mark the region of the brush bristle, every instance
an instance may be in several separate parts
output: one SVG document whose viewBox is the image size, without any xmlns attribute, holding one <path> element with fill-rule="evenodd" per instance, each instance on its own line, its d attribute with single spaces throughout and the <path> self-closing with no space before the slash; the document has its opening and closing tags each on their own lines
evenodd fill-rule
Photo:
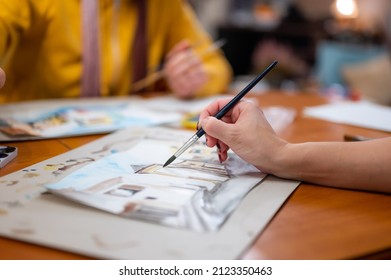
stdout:
<svg viewBox="0 0 391 280">
<path fill-rule="evenodd" d="M 171 156 L 163 166 L 163 168 L 167 166 L 171 163 L 177 158 L 173 155 L 174 156 Z"/>
</svg>

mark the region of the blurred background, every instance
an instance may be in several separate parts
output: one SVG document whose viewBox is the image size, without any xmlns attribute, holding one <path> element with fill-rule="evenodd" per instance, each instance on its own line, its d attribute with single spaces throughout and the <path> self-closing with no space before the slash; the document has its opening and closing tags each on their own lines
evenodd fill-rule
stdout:
<svg viewBox="0 0 391 280">
<path fill-rule="evenodd" d="M 269 0 L 190 0 L 201 22 L 215 39 L 225 38 L 227 42 L 223 49 L 234 70 L 235 80 L 232 85 L 233 89 L 239 88 L 274 60 L 280 61 L 278 67 L 269 75 L 267 80 L 260 84 L 258 90 L 274 89 L 290 91 L 294 93 L 316 92 L 338 99 L 353 99 L 366 98 L 378 103 L 391 105 L 391 60 L 389 55 L 391 48 L 391 1 L 387 0 Z"/>
</svg>

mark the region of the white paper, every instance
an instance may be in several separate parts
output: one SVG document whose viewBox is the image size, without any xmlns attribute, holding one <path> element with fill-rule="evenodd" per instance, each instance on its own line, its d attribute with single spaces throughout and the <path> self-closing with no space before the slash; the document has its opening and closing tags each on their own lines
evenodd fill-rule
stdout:
<svg viewBox="0 0 391 280">
<path fill-rule="evenodd" d="M 305 116 L 312 117 L 332 122 L 379 130 L 384 131 L 391 132 L 391 107 L 384 106 L 364 101 L 358 102 L 346 102 L 336 103 L 312 107 L 305 108 L 304 113 Z"/>
<path fill-rule="evenodd" d="M 163 168 L 163 163 L 193 134 L 189 133 L 180 134 L 173 133 L 171 140 L 157 131 L 156 134 L 148 133 L 129 149 L 122 152 L 117 152 L 106 156 L 75 171 L 58 182 L 46 185 L 48 189 L 59 195 L 102 210 L 128 218 L 141 220 L 169 226 L 197 231 L 217 231 L 223 223 L 248 192 L 266 176 L 233 154 L 225 164 L 220 163 L 215 149 L 210 149 L 200 140 L 167 167 Z"/>
<path fill-rule="evenodd" d="M 54 100 L 41 100 L 0 105 L 0 141 L 19 141 L 35 139 L 42 139 L 104 133 L 112 132 L 130 126 L 150 126 L 166 124 L 179 124 L 184 115 L 188 113 L 199 112 L 216 97 L 191 100 L 180 100 L 172 96 L 145 99 L 136 97 L 118 98 L 64 99 Z"/>
<path fill-rule="evenodd" d="M 252 244 L 300 182 L 280 179 L 271 176 L 267 177 L 248 192 L 248 185 L 241 174 L 248 171 L 248 164 L 236 164 L 234 169 L 227 169 L 236 177 L 228 181 L 230 190 L 224 198 L 230 197 L 237 198 L 235 191 L 247 193 L 236 207 L 225 219 L 216 231 L 203 232 L 132 219 L 128 219 L 48 193 L 44 186 L 60 181 L 81 168 L 107 157 L 120 155 L 140 143 L 140 139 L 152 139 L 158 135 L 159 141 L 185 138 L 189 136 L 189 132 L 162 128 L 139 128 L 130 127 L 99 139 L 81 147 L 0 178 L 0 235 L 10 238 L 52 247 L 98 258 L 113 259 L 234 259 L 239 257 Z M 126 160 L 117 160 L 118 166 L 114 169 L 122 176 L 126 176 L 130 168 Z M 147 156 L 137 148 L 131 157 L 145 160 L 147 164 L 155 162 L 154 156 Z M 257 174 L 246 174 L 251 178 L 261 181 L 263 175 L 257 171 Z M 204 154 L 200 159 L 208 161 L 212 158 L 214 150 L 210 149 L 210 157 Z M 90 175 L 91 180 L 105 175 L 97 171 Z M 215 201 L 214 205 L 219 207 L 225 203 L 224 199 Z M 162 164 L 167 152 L 163 152 L 156 157 L 161 159 Z M 186 198 L 186 190 L 184 189 L 181 198 Z M 240 163 L 234 157 L 233 162 Z M 185 183 L 192 182 L 186 179 Z M 132 164 L 132 169 L 137 167 Z M 170 197 L 165 197 L 170 201 Z"/>
</svg>

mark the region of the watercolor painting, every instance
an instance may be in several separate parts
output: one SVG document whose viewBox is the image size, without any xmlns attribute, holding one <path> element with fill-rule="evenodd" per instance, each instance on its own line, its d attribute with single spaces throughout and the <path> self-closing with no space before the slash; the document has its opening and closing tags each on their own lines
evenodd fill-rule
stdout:
<svg viewBox="0 0 391 280">
<path fill-rule="evenodd" d="M 300 182 L 279 179 L 262 173 L 231 153 L 228 162 L 220 164 L 215 149 L 206 148 L 202 137 L 195 145 L 166 168 L 160 167 L 194 132 L 160 127 L 128 127 L 57 156 L 24 168 L 0 178 L 0 235 L 8 238 L 21 240 L 103 259 L 234 259 L 239 257 L 255 240 Z"/>
<path fill-rule="evenodd" d="M 145 110 L 138 110 L 136 111 L 125 104 L 109 105 L 90 105 L 61 107 L 53 111 L 43 112 L 37 112 L 36 116 L 28 118 L 24 118 L 20 116 L 17 118 L 0 118 L 0 132 L 13 140 L 18 140 L 28 138 L 49 138 L 65 136 L 81 135 L 110 132 L 116 130 L 132 125 L 148 126 L 177 120 L 179 116 L 175 113 L 169 114 L 159 117 L 152 112 Z"/>
<path fill-rule="evenodd" d="M 183 125 L 183 121 L 188 114 L 196 115 L 217 97 L 202 98 L 193 100 L 180 100 L 172 96 L 166 96 L 147 99 L 139 97 L 114 98 L 93 98 L 86 100 L 81 99 L 75 100 L 71 99 L 57 100 L 40 100 L 5 104 L 0 106 L 0 142 L 43 139 L 105 133 L 116 131 L 131 126 L 144 126 L 169 125 L 174 126 Z M 295 111 L 289 108 L 277 107 L 264 108 L 265 116 L 277 132 L 286 127 L 295 118 Z"/>
<path fill-rule="evenodd" d="M 46 187 L 52 192 L 72 200 L 127 218 L 169 226 L 202 232 L 217 231 L 249 191 L 266 176 L 232 154 L 229 161 L 223 164 L 218 161 L 216 151 L 207 147 L 203 142 L 199 141 L 168 167 L 163 168 L 161 164 L 186 141 L 186 137 L 178 138 L 177 134 L 166 131 L 166 133 L 148 133 L 134 141 L 129 148 L 114 152 L 89 163 L 64 177 L 56 183 L 47 184 Z"/>
</svg>

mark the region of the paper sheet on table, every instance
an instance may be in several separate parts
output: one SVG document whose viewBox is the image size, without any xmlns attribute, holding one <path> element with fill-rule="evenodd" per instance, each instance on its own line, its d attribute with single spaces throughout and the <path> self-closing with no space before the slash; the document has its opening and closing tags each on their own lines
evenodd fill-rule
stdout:
<svg viewBox="0 0 391 280">
<path fill-rule="evenodd" d="M 170 146 L 175 141 L 189 137 L 189 132 L 157 127 L 155 128 L 130 127 L 101 138 L 86 145 L 0 178 L 0 235 L 10 238 L 61 249 L 99 258 L 126 259 L 232 259 L 237 258 L 252 244 L 300 182 L 280 179 L 257 172 L 247 172 L 250 167 L 244 163 L 239 169 L 237 157 L 232 159 L 236 170 L 225 169 L 221 169 L 221 164 L 212 159 L 216 160 L 215 150 L 210 148 L 211 157 L 194 149 L 193 158 L 200 164 L 189 173 L 192 177 L 200 177 L 200 170 L 207 172 L 218 168 L 207 177 L 212 180 L 209 200 L 212 213 L 228 213 L 228 217 L 223 215 L 214 231 L 202 232 L 190 229 L 193 220 L 202 221 L 199 217 L 188 218 L 181 216 L 175 221 L 184 222 L 181 227 L 164 226 L 160 223 L 143 221 L 139 219 L 127 219 L 48 193 L 44 186 L 52 183 L 63 182 L 66 187 L 68 181 L 77 188 L 83 188 L 88 181 L 67 177 L 72 174 L 76 176 L 88 173 L 88 167 L 95 168 L 92 164 L 104 159 L 110 168 L 107 173 L 96 170 L 86 179 L 99 181 L 103 178 L 105 184 L 99 184 L 94 190 L 114 199 L 143 192 L 141 187 L 133 185 L 135 179 L 125 183 L 127 177 L 133 177 L 130 171 L 136 169 L 145 170 L 145 166 L 159 158 L 162 164 L 172 151 L 162 150 L 154 157 L 145 157 L 146 152 L 157 153 L 144 146 L 137 148 L 137 144 L 152 144 L 156 137 Z M 173 206 L 177 206 L 192 196 L 198 188 L 194 178 L 170 179 L 166 176 L 152 182 L 161 190 L 172 188 L 171 194 L 176 194 Z M 158 211 L 152 213 L 152 218 L 163 218 L 161 221 L 171 222 L 174 211 Z M 161 202 L 172 203 L 172 197 L 162 192 Z M 131 147 L 135 147 L 134 152 L 123 157 L 120 152 L 127 152 Z M 145 200 L 153 203 L 154 197 L 145 193 Z M 229 170 L 230 178 L 226 178 L 224 170 Z M 106 189 L 109 184 L 114 182 L 114 188 Z M 168 219 L 164 219 L 164 213 L 169 214 Z M 202 165 L 212 160 L 213 164 Z M 112 174 L 113 181 L 106 176 Z M 171 168 L 168 172 L 179 171 Z M 142 166 L 131 164 L 140 162 Z M 172 185 L 165 184 L 163 178 Z M 213 187 L 223 182 L 217 189 Z M 204 173 L 200 178 L 206 178 Z M 102 166 L 99 162 L 96 167 Z M 163 208 L 167 209 L 167 203 Z"/>
<path fill-rule="evenodd" d="M 365 101 L 361 101 L 357 102 L 346 102 L 336 103 L 306 108 L 303 112 L 304 116 L 312 117 L 332 122 L 350 125 L 384 131 L 391 132 L 391 107 L 384 106 Z"/>
<path fill-rule="evenodd" d="M 168 125 L 179 128 L 182 119 L 186 114 L 199 112 L 214 100 L 225 96 L 220 95 L 212 97 L 185 101 L 171 96 L 157 97 L 148 99 L 137 97 L 115 98 L 69 99 L 31 101 L 0 105 L 0 142 L 9 141 L 20 141 L 96 134 L 109 133 L 130 126 L 143 126 Z M 263 108 L 265 115 L 275 130 L 280 131 L 293 121 L 295 113 L 292 109 L 280 107 Z"/>
<path fill-rule="evenodd" d="M 47 184 L 46 187 L 54 193 L 75 201 L 118 215 L 128 218 L 150 222 L 172 227 L 204 232 L 218 230 L 227 218 L 235 209 L 248 192 L 266 176 L 251 165 L 246 163 L 234 154 L 230 153 L 229 159 L 223 164 L 219 162 L 216 150 L 207 147 L 203 140 L 198 141 L 177 159 L 167 167 L 163 168 L 163 163 L 194 133 L 186 131 L 139 128 L 136 138 L 121 144 L 123 151 L 118 151 L 115 145 L 110 149 L 111 153 L 73 172 L 58 182 Z M 130 132 L 129 136 L 137 132 Z M 61 173 L 61 169 L 55 172 Z"/>
<path fill-rule="evenodd" d="M 6 104 L 0 106 L 0 141 L 17 141 L 52 138 L 105 133 L 112 132 L 130 126 L 149 126 L 166 124 L 171 123 L 179 123 L 184 114 L 199 111 L 217 97 L 192 100 L 180 100 L 172 96 L 167 96 L 147 99 L 138 97 L 116 98 L 67 99 L 49 100 L 44 100 Z"/>
</svg>

